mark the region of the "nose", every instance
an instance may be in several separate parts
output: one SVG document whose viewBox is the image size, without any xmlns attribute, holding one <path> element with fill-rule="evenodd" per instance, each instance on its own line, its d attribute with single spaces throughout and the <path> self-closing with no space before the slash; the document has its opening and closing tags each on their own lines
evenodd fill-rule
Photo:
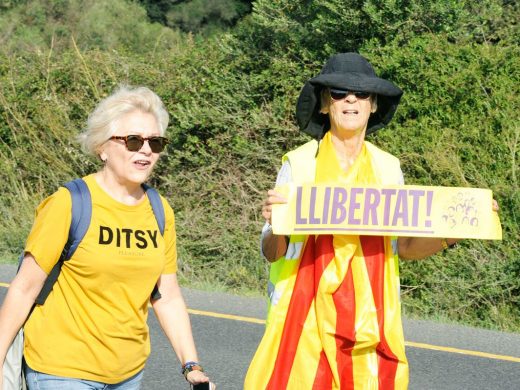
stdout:
<svg viewBox="0 0 520 390">
<path fill-rule="evenodd" d="M 356 95 L 352 92 L 349 91 L 345 98 L 348 102 L 355 102 L 357 99 Z"/>
<path fill-rule="evenodd" d="M 145 139 L 142 146 L 138 151 L 148 155 L 149 154 L 153 153 L 152 152 L 148 139 Z"/>
</svg>

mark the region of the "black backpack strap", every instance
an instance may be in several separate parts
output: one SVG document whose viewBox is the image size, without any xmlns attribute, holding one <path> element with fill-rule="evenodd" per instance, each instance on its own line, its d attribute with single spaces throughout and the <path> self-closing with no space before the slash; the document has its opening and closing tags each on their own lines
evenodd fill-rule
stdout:
<svg viewBox="0 0 520 390">
<path fill-rule="evenodd" d="M 161 235 L 164 235 L 165 225 L 165 214 L 163 205 L 158 192 L 153 188 L 145 184 L 142 185 L 142 186 L 146 193 L 152 208 L 155 217 L 160 231 Z M 156 300 L 162 298 L 157 285 L 155 285 L 151 295 L 151 300 Z"/>
<path fill-rule="evenodd" d="M 47 297 L 55 284 L 60 273 L 63 262 L 70 259 L 85 235 L 90 225 L 92 212 L 92 204 L 90 192 L 87 185 L 83 179 L 76 179 L 66 183 L 63 186 L 68 189 L 71 195 L 72 205 L 71 209 L 72 215 L 68 239 L 58 261 L 54 266 L 48 276 L 38 296 L 35 301 L 36 304 L 43 305 Z"/>
</svg>

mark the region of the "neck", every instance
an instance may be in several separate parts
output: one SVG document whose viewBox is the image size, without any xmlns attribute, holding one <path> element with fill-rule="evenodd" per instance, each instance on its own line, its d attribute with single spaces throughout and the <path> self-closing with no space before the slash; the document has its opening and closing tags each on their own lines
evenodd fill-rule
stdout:
<svg viewBox="0 0 520 390">
<path fill-rule="evenodd" d="M 342 169 L 346 172 L 353 164 L 359 155 L 362 149 L 365 136 L 365 130 L 358 132 L 341 132 L 331 129 L 331 139 L 333 144 Z"/>
<path fill-rule="evenodd" d="M 140 183 L 122 182 L 108 170 L 105 168 L 95 174 L 96 181 L 105 192 L 117 201 L 129 205 L 135 205 L 141 202 L 144 195 L 144 191 Z"/>
</svg>

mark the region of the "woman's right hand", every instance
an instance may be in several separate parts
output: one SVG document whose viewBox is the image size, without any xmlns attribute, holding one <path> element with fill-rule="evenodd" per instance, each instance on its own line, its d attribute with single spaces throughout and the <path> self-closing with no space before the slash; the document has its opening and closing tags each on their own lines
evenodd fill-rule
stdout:
<svg viewBox="0 0 520 390">
<path fill-rule="evenodd" d="M 267 196 L 263 203 L 262 208 L 262 215 L 269 224 L 273 223 L 272 222 L 272 204 L 280 204 L 287 203 L 287 199 L 281 194 L 273 189 L 271 189 L 267 192 Z"/>
<path fill-rule="evenodd" d="M 216 385 L 210 381 L 203 371 L 194 370 L 194 371 L 189 372 L 186 378 L 187 381 L 193 386 L 204 383 L 208 383 L 209 384 L 209 388 L 210 390 L 214 390 L 216 389 Z"/>
<path fill-rule="evenodd" d="M 288 237 L 281 235 L 274 235 L 270 229 L 270 233 L 263 234 L 262 245 L 262 251 L 265 257 L 269 262 L 273 262 L 279 259 L 286 252 L 288 243 Z M 267 196 L 263 203 L 262 210 L 262 215 L 268 224 L 272 225 L 272 204 L 280 204 L 287 203 L 286 197 L 273 189 L 272 189 L 267 192 Z"/>
</svg>

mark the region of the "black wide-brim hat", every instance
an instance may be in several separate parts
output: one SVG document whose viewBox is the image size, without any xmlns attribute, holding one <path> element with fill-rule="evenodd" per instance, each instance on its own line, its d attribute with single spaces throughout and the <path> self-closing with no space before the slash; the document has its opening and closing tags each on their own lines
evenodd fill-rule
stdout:
<svg viewBox="0 0 520 390">
<path fill-rule="evenodd" d="M 319 75 L 309 80 L 301 90 L 296 107 L 296 119 L 300 130 L 310 135 L 319 141 L 330 128 L 329 115 L 320 113 L 320 98 L 322 88 L 330 88 L 354 91 L 369 92 L 377 95 L 377 111 L 370 115 L 367 126 L 366 135 L 372 133 L 388 124 L 394 115 L 402 95 L 403 91 L 391 82 L 378 77 L 370 63 L 363 57 L 356 53 L 341 53 L 332 56 L 323 67 Z"/>
</svg>

